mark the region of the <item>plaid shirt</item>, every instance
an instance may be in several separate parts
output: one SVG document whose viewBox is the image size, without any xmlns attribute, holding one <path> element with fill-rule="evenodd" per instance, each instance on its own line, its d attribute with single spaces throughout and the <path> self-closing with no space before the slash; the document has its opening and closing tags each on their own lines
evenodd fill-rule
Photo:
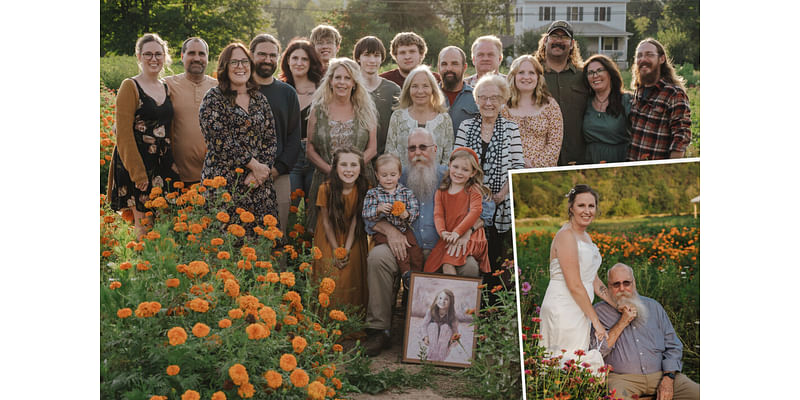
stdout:
<svg viewBox="0 0 800 400">
<path fill-rule="evenodd" d="M 419 202 L 411 190 L 398 182 L 395 192 L 393 194 L 386 191 L 383 187 L 379 185 L 369 190 L 366 195 L 362 212 L 362 216 L 365 221 L 369 221 L 375 223 L 384 218 L 395 227 L 403 232 L 416 220 L 420 212 L 420 206 Z M 404 203 L 409 214 L 409 218 L 405 220 L 391 214 L 385 215 L 377 213 L 378 204 L 387 203 L 393 204 L 396 200 Z"/>
<path fill-rule="evenodd" d="M 678 86 L 670 84 L 661 79 L 653 86 L 648 88 L 646 98 L 644 88 L 639 88 L 635 93 L 629 116 L 631 126 L 632 140 L 627 159 L 633 161 L 642 160 L 667 159 L 673 151 L 684 152 L 691 141 L 691 124 L 689 100 L 685 92 Z"/>
</svg>

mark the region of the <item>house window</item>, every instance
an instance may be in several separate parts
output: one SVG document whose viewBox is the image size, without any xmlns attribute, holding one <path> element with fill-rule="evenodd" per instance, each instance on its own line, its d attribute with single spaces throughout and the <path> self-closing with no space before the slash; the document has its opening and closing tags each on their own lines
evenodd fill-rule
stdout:
<svg viewBox="0 0 800 400">
<path fill-rule="evenodd" d="M 517 7 L 515 11 L 515 22 L 519 22 L 520 21 L 520 17 L 522 9 L 521 7 Z"/>
<path fill-rule="evenodd" d="M 550 21 L 555 20 L 555 7 L 539 7 L 539 20 L 542 21 Z"/>
<path fill-rule="evenodd" d="M 611 21 L 611 7 L 595 7 L 594 10 L 594 21 Z"/>
<path fill-rule="evenodd" d="M 615 37 L 612 42 L 611 38 L 603 38 L 602 40 L 603 50 L 614 51 L 619 49 L 619 38 Z"/>
<path fill-rule="evenodd" d="M 566 11 L 567 21 L 582 21 L 583 19 L 583 7 L 566 7 Z"/>
</svg>

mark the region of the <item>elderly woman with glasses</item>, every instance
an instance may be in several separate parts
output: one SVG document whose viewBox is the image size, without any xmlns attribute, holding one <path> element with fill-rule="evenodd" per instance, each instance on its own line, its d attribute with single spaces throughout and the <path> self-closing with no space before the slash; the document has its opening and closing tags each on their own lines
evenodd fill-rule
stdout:
<svg viewBox="0 0 800 400">
<path fill-rule="evenodd" d="M 459 127 L 455 140 L 455 147 L 468 147 L 477 153 L 484 173 L 484 184 L 491 188 L 492 198 L 496 206 L 494 217 L 487 228 L 487 238 L 489 242 L 489 255 L 493 268 L 497 267 L 498 258 L 505 255 L 504 250 L 511 250 L 511 211 L 509 193 L 508 170 L 524 168 L 522 147 L 518 125 L 502 116 L 501 111 L 511 93 L 506 79 L 496 74 L 487 74 L 480 79 L 473 90 L 473 95 L 479 110 L 479 115 L 471 119 L 464 120 Z"/>
<path fill-rule="evenodd" d="M 262 94 L 252 75 L 254 63 L 247 47 L 240 43 L 232 43 L 225 47 L 218 58 L 218 86 L 210 89 L 205 95 L 199 111 L 200 125 L 208 148 L 201 176 L 205 180 L 220 176 L 226 178 L 227 184 L 222 190 L 230 192 L 233 196 L 232 209 L 239 207 L 254 214 L 257 222 L 267 215 L 277 216 L 277 204 L 271 173 L 277 149 L 274 118 L 266 96 Z"/>
</svg>

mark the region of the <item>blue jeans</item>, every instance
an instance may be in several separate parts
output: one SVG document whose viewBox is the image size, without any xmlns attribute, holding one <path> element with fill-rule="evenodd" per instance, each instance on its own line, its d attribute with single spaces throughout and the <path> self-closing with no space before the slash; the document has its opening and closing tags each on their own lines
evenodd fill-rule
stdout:
<svg viewBox="0 0 800 400">
<path fill-rule="evenodd" d="M 297 159 L 296 163 L 290 173 L 291 191 L 293 192 L 298 188 L 303 190 L 307 199 L 310 191 L 314 168 L 308 161 L 306 157 L 306 140 L 301 141 L 302 150 Z M 299 203 L 299 199 L 293 202 L 295 205 Z"/>
</svg>

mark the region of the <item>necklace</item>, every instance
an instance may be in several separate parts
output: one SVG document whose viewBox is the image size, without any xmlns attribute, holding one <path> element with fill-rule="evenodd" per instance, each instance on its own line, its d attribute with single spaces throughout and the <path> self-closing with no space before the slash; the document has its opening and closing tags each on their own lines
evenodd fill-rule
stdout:
<svg viewBox="0 0 800 400">
<path fill-rule="evenodd" d="M 595 108 L 597 109 L 597 117 L 600 118 L 602 117 L 605 111 L 606 110 L 601 110 L 599 109 L 604 108 L 604 105 L 607 105 L 609 101 L 609 96 L 608 96 L 603 100 L 601 101 L 596 95 L 593 100 L 595 104 Z"/>
</svg>

